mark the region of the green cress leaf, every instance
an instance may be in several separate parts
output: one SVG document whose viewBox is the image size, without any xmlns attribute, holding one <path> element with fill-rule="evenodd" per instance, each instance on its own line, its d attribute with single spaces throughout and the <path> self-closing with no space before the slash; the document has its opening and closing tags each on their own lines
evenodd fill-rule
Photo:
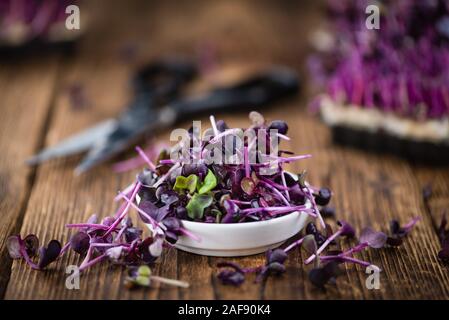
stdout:
<svg viewBox="0 0 449 320">
<path fill-rule="evenodd" d="M 145 276 L 140 276 L 140 275 L 136 277 L 135 282 L 140 286 L 146 287 L 150 285 L 150 278 Z"/>
<path fill-rule="evenodd" d="M 187 177 L 188 183 L 188 189 L 191 194 L 193 194 L 195 191 L 197 187 L 199 179 L 198 176 L 191 174 L 193 175 L 189 175 L 188 179 Z"/>
<path fill-rule="evenodd" d="M 212 204 L 213 200 L 213 198 L 211 194 L 194 194 L 192 198 L 190 200 L 186 207 L 188 215 L 191 219 L 200 219 L 202 218 L 204 213 L 204 209 L 208 207 Z"/>
<path fill-rule="evenodd" d="M 213 173 L 209 168 L 208 171 L 208 172 L 205 178 L 204 177 L 204 182 L 200 185 L 198 185 L 198 193 L 200 194 L 204 194 L 210 191 L 216 187 L 217 183 L 217 179 Z"/>
<path fill-rule="evenodd" d="M 178 192 L 186 189 L 189 190 L 189 193 L 193 194 L 196 188 L 197 188 L 198 180 L 198 176 L 192 174 L 187 177 L 182 176 L 178 176 L 176 179 L 175 185 L 174 185 L 173 189 Z"/>
<path fill-rule="evenodd" d="M 177 176 L 176 179 L 175 183 L 173 187 L 173 191 L 174 190 L 178 192 L 183 190 L 186 189 L 187 185 L 187 178 L 183 176 Z"/>
<path fill-rule="evenodd" d="M 138 275 L 141 276 L 147 277 L 151 276 L 151 270 L 148 265 L 143 265 L 138 268 Z"/>
</svg>

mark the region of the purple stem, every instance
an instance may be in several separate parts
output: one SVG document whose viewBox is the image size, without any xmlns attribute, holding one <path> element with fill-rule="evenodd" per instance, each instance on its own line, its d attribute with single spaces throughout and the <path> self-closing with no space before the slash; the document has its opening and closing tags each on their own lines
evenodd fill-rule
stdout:
<svg viewBox="0 0 449 320">
<path fill-rule="evenodd" d="M 190 232 L 184 228 L 180 228 L 179 231 L 184 235 L 198 242 L 201 242 L 202 241 L 201 237 L 198 236 Z"/>
<path fill-rule="evenodd" d="M 116 172 L 122 172 L 131 170 L 137 168 L 142 165 L 144 164 L 144 160 L 139 156 L 137 156 L 120 162 L 116 162 L 113 166 L 113 170 Z M 150 143 L 150 147 L 148 147 L 144 150 L 145 154 L 149 157 L 153 157 L 159 153 L 161 149 L 165 148 L 166 146 L 165 144 L 161 143 L 159 143 L 154 146 L 153 147 L 153 143 Z"/>
<path fill-rule="evenodd" d="M 70 246 L 70 241 L 68 241 L 62 248 L 59 254 L 59 258 L 60 257 L 67 251 Z"/>
<path fill-rule="evenodd" d="M 292 243 L 287 247 L 284 250 L 285 254 L 286 253 L 297 246 L 301 245 L 305 238 L 306 237 L 304 237 Z"/>
<path fill-rule="evenodd" d="M 100 224 L 82 223 L 78 223 L 74 224 L 66 224 L 65 226 L 68 228 L 92 228 L 99 229 L 108 230 L 110 227 Z"/>
<path fill-rule="evenodd" d="M 312 213 L 304 209 L 308 209 L 303 205 L 298 205 L 300 206 L 286 207 L 269 207 L 249 208 L 241 210 L 241 213 L 247 213 L 252 214 L 254 213 L 266 211 L 270 213 L 270 215 L 277 215 L 277 214 L 300 210 L 304 211 L 310 214 L 315 217 L 316 216 Z M 274 213 L 271 212 L 274 211 Z"/>
<path fill-rule="evenodd" d="M 94 247 L 90 245 L 89 246 L 89 247 L 85 257 L 82 262 L 80 266 L 80 268 L 87 264 L 89 261 L 91 257 L 93 250 Z"/>
<path fill-rule="evenodd" d="M 118 218 L 125 208 L 127 204 L 126 202 L 125 202 L 121 204 L 119 208 L 114 215 L 114 219 L 118 219 Z M 133 186 L 133 191 L 135 187 L 136 186 Z M 119 196 L 120 196 L 120 192 L 118 195 Z M 119 199 L 120 201 L 121 197 Z"/>
<path fill-rule="evenodd" d="M 281 172 L 281 176 L 283 187 L 284 185 L 285 191 L 284 189 L 285 195 L 287 200 L 290 201 L 290 196 L 286 182 L 285 176 L 284 172 L 285 173 L 283 169 Z"/>
<path fill-rule="evenodd" d="M 121 246 L 129 248 L 131 246 L 130 244 L 122 243 L 93 243 L 89 246 L 94 247 L 114 247 Z"/>
<path fill-rule="evenodd" d="M 278 134 L 277 132 L 277 136 L 282 139 L 288 141 L 292 140 L 287 136 L 279 133 Z"/>
<path fill-rule="evenodd" d="M 115 238 L 116 239 L 114 240 L 119 242 L 121 237 L 128 227 L 126 225 L 122 227 L 117 234 Z"/>
<path fill-rule="evenodd" d="M 274 187 L 275 187 L 281 190 L 290 190 L 290 188 L 289 188 L 277 183 L 262 177 L 261 179 L 260 177 L 260 180 L 273 186 Z"/>
<path fill-rule="evenodd" d="M 161 164 L 174 164 L 175 162 L 174 160 L 170 159 L 163 159 L 158 162 Z M 178 162 L 180 162 L 179 160 Z"/>
<path fill-rule="evenodd" d="M 160 185 L 170 176 L 173 171 L 180 167 L 180 164 L 178 163 L 176 163 L 169 169 L 167 173 L 160 178 L 153 186 L 155 188 L 156 188 Z"/>
<path fill-rule="evenodd" d="M 318 249 L 316 253 L 311 255 L 308 259 L 304 262 L 306 265 L 311 263 L 316 257 L 318 255 L 336 238 L 341 234 L 341 229 L 337 231 L 327 239 L 326 240 Z"/>
<path fill-rule="evenodd" d="M 359 252 L 363 250 L 370 245 L 366 242 L 362 243 L 340 254 L 339 255 L 339 256 L 343 256 L 352 255 L 354 253 L 355 253 Z"/>
<path fill-rule="evenodd" d="M 123 190 L 122 193 L 126 195 L 126 196 L 130 196 L 130 192 L 131 194 L 132 192 L 133 191 L 135 187 L 135 183 L 134 182 L 132 183 Z M 114 199 L 115 202 L 120 200 L 121 199 L 120 192 Z"/>
<path fill-rule="evenodd" d="M 247 201 L 236 200 L 232 199 L 228 199 L 228 201 L 230 201 L 238 205 L 251 205 L 251 202 Z"/>
<path fill-rule="evenodd" d="M 158 222 L 135 204 L 123 194 L 121 194 L 121 197 L 136 210 L 146 218 L 149 220 L 153 227 L 154 228 L 156 228 L 158 226 Z"/>
<path fill-rule="evenodd" d="M 156 166 L 154 164 L 148 157 L 142 149 L 138 146 L 136 146 L 136 150 L 144 161 L 146 162 L 151 170 L 154 171 L 156 170 Z"/>
<path fill-rule="evenodd" d="M 129 209 L 131 203 L 132 202 L 128 202 L 122 213 L 120 215 L 109 228 L 105 233 L 103 236 L 104 237 L 105 237 L 111 233 L 113 231 L 126 215 Z M 141 182 L 137 182 L 133 192 L 131 196 L 131 201 L 134 199 L 141 186 Z"/>
<path fill-rule="evenodd" d="M 261 183 L 273 191 L 286 205 L 286 206 L 290 206 L 290 202 L 275 188 L 271 185 L 267 183 L 266 182 L 261 180 L 261 181 L 258 182 Z"/>
<path fill-rule="evenodd" d="M 105 253 L 91 260 L 83 265 L 80 266 L 79 271 L 80 272 L 81 272 L 86 269 L 99 262 L 105 258 L 107 256 L 106 253 Z"/>
<path fill-rule="evenodd" d="M 309 154 L 305 154 L 307 155 L 302 155 L 290 157 L 278 157 L 275 159 L 279 162 L 284 163 L 288 163 L 294 161 L 302 160 L 305 159 L 310 158 L 313 156 Z"/>
<path fill-rule="evenodd" d="M 319 210 L 317 206 L 314 198 L 310 189 L 311 188 L 306 187 L 307 193 L 310 196 L 308 197 L 312 204 L 315 212 L 321 225 L 323 229 L 326 229 L 326 225 L 323 218 L 322 217 Z"/>
<path fill-rule="evenodd" d="M 416 217 L 414 218 L 410 221 L 410 222 L 403 226 L 403 229 L 408 233 L 419 220 L 421 220 L 421 217 Z"/>
<path fill-rule="evenodd" d="M 26 251 L 25 246 L 23 243 L 23 241 L 21 241 L 20 246 L 20 251 L 22 256 L 25 260 L 28 265 L 33 269 L 37 270 L 41 270 L 40 269 L 37 264 L 34 263 L 31 259 Z"/>
<path fill-rule="evenodd" d="M 228 129 L 223 132 L 222 132 L 214 137 L 214 138 L 209 141 L 210 144 L 214 144 L 216 143 L 222 138 L 226 136 L 234 133 L 238 133 L 241 132 L 241 129 L 235 128 L 233 129 Z"/>
<path fill-rule="evenodd" d="M 366 267 L 370 266 L 374 266 L 379 270 L 381 269 L 373 265 L 369 262 L 361 260 L 351 257 L 346 256 L 342 256 L 338 255 L 339 256 L 321 256 L 320 259 L 321 260 L 323 261 L 342 260 L 345 262 L 349 262 L 361 265 Z"/>
<path fill-rule="evenodd" d="M 299 207 L 292 207 L 296 209 L 293 211 L 297 211 L 299 210 L 309 215 L 314 218 L 316 218 L 316 214 L 310 209 L 306 208 L 302 208 L 302 206 L 297 206 Z M 280 210 L 273 212 L 269 212 L 269 215 L 272 217 L 277 216 L 277 215 L 286 213 L 291 212 L 290 208 L 285 208 L 284 210 Z"/>
<path fill-rule="evenodd" d="M 288 208 L 284 209 L 286 210 L 281 210 L 274 212 L 269 212 L 269 213 L 271 217 L 290 212 L 293 210 L 288 210 Z M 300 210 L 305 213 L 309 215 L 314 218 L 316 218 L 316 214 L 315 214 L 309 209 L 298 209 L 294 211 Z"/>
</svg>

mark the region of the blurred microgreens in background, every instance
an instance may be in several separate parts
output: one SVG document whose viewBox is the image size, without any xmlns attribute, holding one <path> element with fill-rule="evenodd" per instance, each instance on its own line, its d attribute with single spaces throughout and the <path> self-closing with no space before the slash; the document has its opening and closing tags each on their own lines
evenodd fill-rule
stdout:
<svg viewBox="0 0 449 320">
<path fill-rule="evenodd" d="M 319 96 L 317 100 L 327 97 L 335 103 L 343 105 L 355 105 L 361 108 L 376 109 L 412 118 L 425 119 L 437 119 L 448 115 L 448 87 L 449 27 L 448 21 L 449 9 L 446 2 L 441 0 L 431 1 L 392 1 L 382 2 L 380 13 L 381 31 L 365 29 L 366 14 L 365 10 L 372 1 L 362 0 L 357 1 L 347 0 L 327 0 L 328 28 L 317 33 L 314 41 L 317 51 L 307 59 L 310 73 L 315 83 L 325 91 L 325 95 Z M 316 101 L 315 105 L 319 108 L 320 101 Z"/>
<path fill-rule="evenodd" d="M 53 41 L 66 40 L 70 33 L 66 32 L 65 21 L 67 17 L 66 10 L 68 6 L 80 2 L 75 0 L 42 1 L 30 0 L 0 0 L 0 45 L 22 45 L 32 41 Z"/>
</svg>

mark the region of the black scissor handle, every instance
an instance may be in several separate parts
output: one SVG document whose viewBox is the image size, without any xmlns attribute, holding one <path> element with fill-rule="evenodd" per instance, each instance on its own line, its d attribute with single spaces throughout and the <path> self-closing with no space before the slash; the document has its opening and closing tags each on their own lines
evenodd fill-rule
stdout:
<svg viewBox="0 0 449 320">
<path fill-rule="evenodd" d="M 174 102 L 172 105 L 176 112 L 178 117 L 205 112 L 214 113 L 220 111 L 236 111 L 253 109 L 298 93 L 299 83 L 297 75 L 294 71 L 284 68 L 276 68 L 267 72 L 259 74 L 240 83 L 227 87 L 217 88 L 201 96 Z"/>
<path fill-rule="evenodd" d="M 164 60 L 160 60 L 145 66 L 137 71 L 132 81 L 136 96 L 137 95 L 148 95 L 153 97 L 170 99 L 178 95 L 180 88 L 185 84 L 193 79 L 197 72 L 195 65 L 193 63 L 183 60 L 168 59 Z"/>
</svg>

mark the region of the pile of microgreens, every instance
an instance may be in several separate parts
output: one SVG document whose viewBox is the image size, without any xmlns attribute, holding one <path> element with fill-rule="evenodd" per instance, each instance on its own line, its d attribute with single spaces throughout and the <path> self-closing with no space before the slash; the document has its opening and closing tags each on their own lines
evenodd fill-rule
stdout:
<svg viewBox="0 0 449 320">
<path fill-rule="evenodd" d="M 293 156 L 291 152 L 278 149 L 275 155 L 270 154 L 270 160 L 276 159 L 276 170 L 267 175 L 262 170 L 273 163 L 265 157 L 256 157 L 255 163 L 249 162 L 248 149 L 253 146 L 259 148 L 258 139 L 264 138 L 269 148 L 281 140 L 290 140 L 287 136 L 288 126 L 284 121 L 273 121 L 268 124 L 258 112 L 250 112 L 252 125 L 248 128 L 258 133 L 244 140 L 243 148 L 239 149 L 235 143 L 218 144 L 222 140 L 235 136 L 236 129 L 229 129 L 224 121 L 217 121 L 211 116 L 212 131 L 210 137 L 199 141 L 201 158 L 193 163 L 186 158 L 194 155 L 194 144 L 187 145 L 187 152 L 173 161 L 169 156 L 173 150 L 178 150 L 182 141 L 169 150 L 161 150 L 155 165 L 141 148 L 135 148 L 140 156 L 148 165 L 124 191 L 119 192 L 115 200 L 121 203 L 116 213 L 101 220 L 94 214 L 86 222 L 65 225 L 74 232 L 64 247 L 55 239 L 39 249 L 39 239 L 34 235 L 29 235 L 22 239 L 19 235 L 9 237 L 7 244 L 11 258 L 23 258 L 33 269 L 42 270 L 70 249 L 84 257 L 79 267 L 80 273 L 101 262 L 108 261 L 128 268 L 127 285 L 149 286 L 152 280 L 182 287 L 188 287 L 186 282 L 153 276 L 150 268 L 161 255 L 164 248 L 173 246 L 181 235 L 202 241 L 183 227 L 183 220 L 211 223 L 243 223 L 273 219 L 299 210 L 318 222 L 318 227 L 312 221 L 307 225 L 304 236 L 284 248 L 267 252 L 265 265 L 257 268 L 242 268 L 232 262 L 222 262 L 217 266 L 221 269 L 218 276 L 224 284 L 238 285 L 243 282 L 247 273 L 257 273 L 256 281 L 260 281 L 270 274 L 284 273 L 287 253 L 298 247 L 304 248 L 309 254 L 304 264 L 314 263 L 314 268 L 309 273 L 311 281 L 320 287 L 336 276 L 339 263 L 353 263 L 370 267 L 370 262 L 359 260 L 353 255 L 369 247 L 375 248 L 400 245 L 404 236 L 410 231 L 417 219 L 402 227 L 396 222 L 390 236 L 367 228 L 361 233 L 359 245 L 344 251 L 328 248 L 338 245 L 338 240 L 344 237 L 354 238 L 355 230 L 346 222 L 339 222 L 339 228 L 335 233 L 323 218 L 334 216 L 333 208 L 326 207 L 333 193 L 327 188 L 312 187 L 306 180 L 306 171 L 295 176 L 283 169 L 283 164 L 311 157 L 309 155 Z M 232 154 L 241 154 L 243 161 L 232 164 L 208 163 L 205 150 L 214 143 L 222 148 L 207 149 L 226 154 L 226 148 L 231 148 Z M 136 211 L 141 221 L 151 226 L 151 236 L 143 237 L 143 230 L 135 226 L 129 216 L 131 209 Z M 188 130 L 191 140 L 197 139 L 192 130 Z"/>
<path fill-rule="evenodd" d="M 76 4 L 80 1 L 72 0 L 45 1 L 27 0 L 0 0 L 0 43 L 5 42 L 8 44 L 20 44 L 37 39 L 44 40 L 48 40 L 53 27 L 59 25 L 63 28 L 66 17 L 67 19 L 66 8 L 70 5 Z"/>
<path fill-rule="evenodd" d="M 328 0 L 326 9 L 329 27 L 329 40 L 323 42 L 322 48 L 308 58 L 308 64 L 312 78 L 318 86 L 323 87 L 327 96 L 336 103 L 346 105 L 355 105 L 365 108 L 372 108 L 409 117 L 415 117 L 419 119 L 447 117 L 449 112 L 448 79 L 449 39 L 449 7 L 445 0 L 425 1 L 382 1 L 380 13 L 381 32 L 374 32 L 365 26 L 367 16 L 364 10 L 374 1 L 362 0 Z M 321 96 L 316 101 L 318 106 Z"/>
</svg>

